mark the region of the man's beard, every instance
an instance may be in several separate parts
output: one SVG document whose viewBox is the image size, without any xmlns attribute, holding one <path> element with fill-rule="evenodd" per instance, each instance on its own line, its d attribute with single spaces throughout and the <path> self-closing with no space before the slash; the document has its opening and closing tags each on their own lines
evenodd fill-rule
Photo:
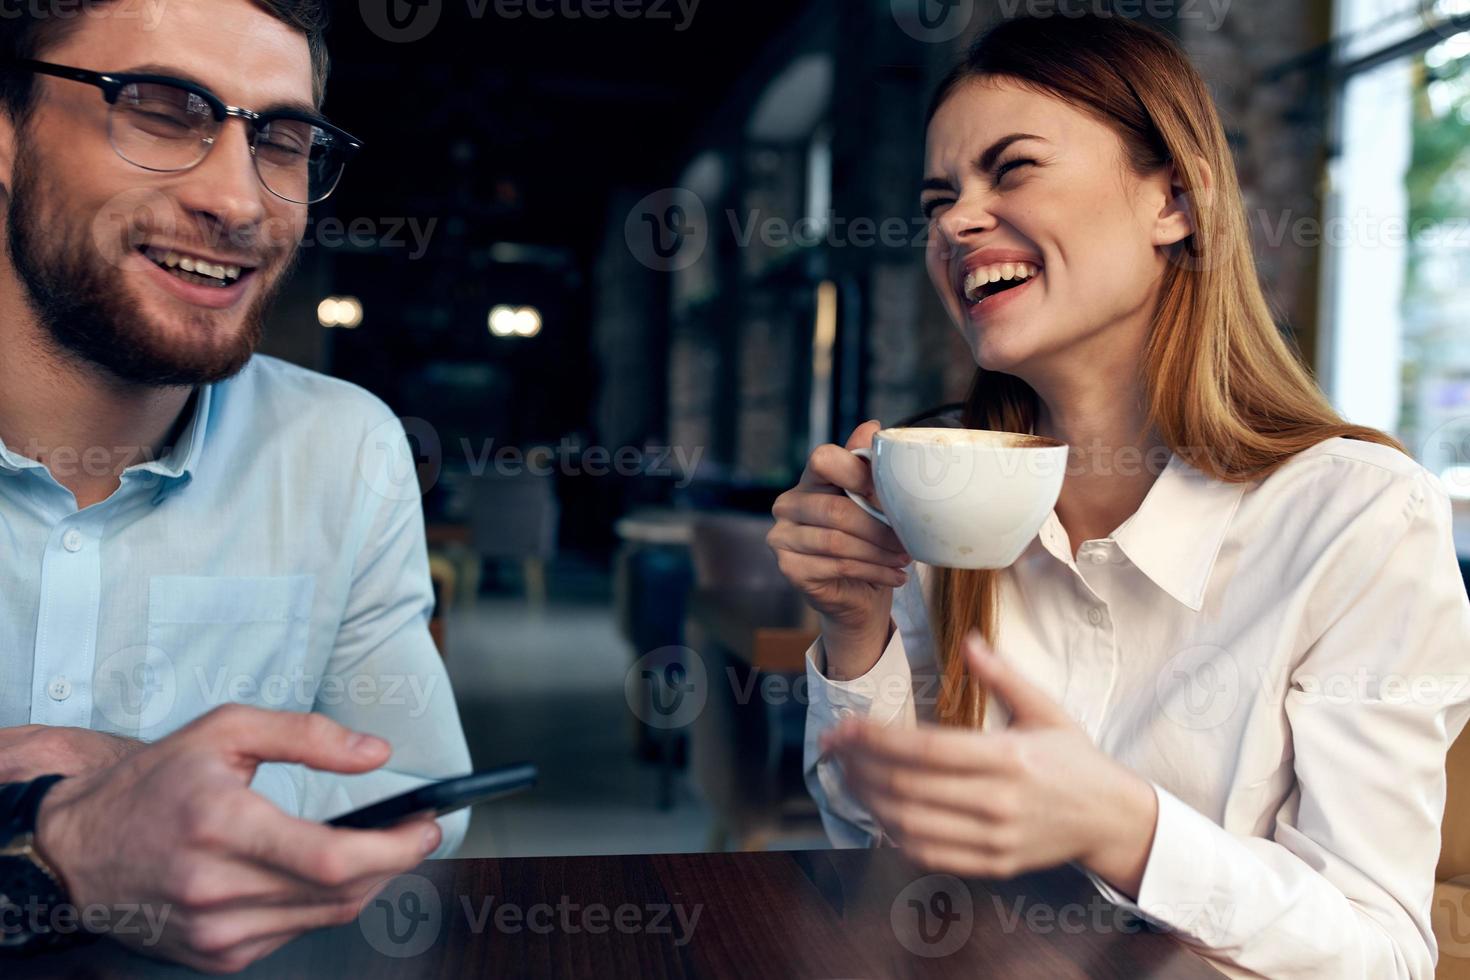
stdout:
<svg viewBox="0 0 1470 980">
<path fill-rule="evenodd" d="M 57 352 L 103 370 L 123 384 L 150 386 L 190 386 L 220 381 L 237 373 L 249 360 L 262 338 L 267 311 L 288 278 L 296 253 L 250 306 L 235 336 L 224 346 L 169 345 L 163 327 L 150 320 L 125 288 L 125 273 L 103 254 L 88 222 L 73 226 L 62 209 L 48 206 L 40 175 L 41 165 L 26 152 L 23 141 L 13 169 L 7 220 L 9 257 L 25 290 L 27 301 Z M 185 315 L 187 333 L 209 335 L 221 327 L 205 311 Z M 131 245 L 122 240 L 116 246 L 120 254 Z"/>
</svg>

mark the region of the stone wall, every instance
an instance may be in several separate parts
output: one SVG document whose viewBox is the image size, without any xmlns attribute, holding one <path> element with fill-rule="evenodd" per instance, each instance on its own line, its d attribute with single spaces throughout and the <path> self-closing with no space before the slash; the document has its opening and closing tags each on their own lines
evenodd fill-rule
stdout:
<svg viewBox="0 0 1470 980">
<path fill-rule="evenodd" d="M 890 422 L 963 395 L 974 366 L 969 350 L 949 323 L 924 273 L 917 196 L 923 161 L 923 113 L 934 85 L 958 59 L 967 40 L 998 16 L 995 5 L 976 3 L 971 29 L 956 37 L 920 40 L 894 13 L 906 0 L 852 0 L 828 6 L 837 20 L 836 93 L 831 112 L 834 216 L 849 230 L 861 220 L 876 228 L 895 220 L 913 233 L 862 244 L 838 231 L 809 265 L 809 280 L 830 277 L 841 284 L 845 304 L 838 344 L 862 350 L 856 400 L 836 408 L 837 438 L 868 417 Z M 1318 251 L 1294 240 L 1294 233 L 1319 215 L 1318 186 L 1323 154 L 1323 89 L 1310 72 L 1277 72 L 1277 67 L 1317 46 L 1327 35 L 1327 0 L 1285 5 L 1268 0 L 1231 0 L 1221 20 L 1196 14 L 1210 5 L 1195 3 L 1163 25 L 1177 33 L 1210 85 L 1236 156 L 1263 281 L 1279 322 L 1309 355 L 1314 352 Z M 728 296 L 730 338 L 676 324 L 670 367 L 670 426 L 677 442 L 703 438 L 734 475 L 777 483 L 795 476 L 805 444 L 802 380 L 811 341 L 811 321 L 798 296 L 786 310 L 755 302 L 744 292 L 768 264 L 767 249 L 751 245 L 723 265 L 721 292 Z M 789 180 L 798 170 L 786 159 L 784 183 L 768 174 L 752 182 L 742 205 L 790 217 L 801 212 Z M 722 216 L 712 215 L 711 235 L 730 237 Z M 734 405 L 711 399 L 721 377 Z"/>
<path fill-rule="evenodd" d="M 1233 0 L 1220 23 L 1197 17 L 1179 18 L 1176 31 L 1210 87 L 1235 155 L 1259 271 L 1279 324 L 1293 336 L 1310 361 L 1315 351 L 1320 250 L 1308 233 L 1322 212 L 1321 177 L 1325 153 L 1326 91 L 1315 69 L 1277 70 L 1322 44 L 1329 34 L 1327 0 L 1285 4 L 1271 0 Z"/>
</svg>

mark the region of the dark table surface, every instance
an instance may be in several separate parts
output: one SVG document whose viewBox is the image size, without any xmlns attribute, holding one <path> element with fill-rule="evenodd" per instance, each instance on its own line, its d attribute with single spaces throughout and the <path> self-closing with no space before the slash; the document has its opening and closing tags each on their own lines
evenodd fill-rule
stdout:
<svg viewBox="0 0 1470 980">
<path fill-rule="evenodd" d="M 1193 953 L 1106 902 L 1080 873 L 1069 866 L 1005 881 L 961 880 L 915 870 L 893 849 L 876 850 L 465 860 L 433 862 L 394 880 L 352 925 L 303 937 L 240 975 L 285 980 L 296 978 L 591 977 L 681 978 L 898 977 L 1110 978 L 1187 980 L 1222 976 Z M 107 941 L 29 959 L 0 961 L 0 974 L 7 978 L 174 978 L 195 974 L 137 956 Z"/>
</svg>

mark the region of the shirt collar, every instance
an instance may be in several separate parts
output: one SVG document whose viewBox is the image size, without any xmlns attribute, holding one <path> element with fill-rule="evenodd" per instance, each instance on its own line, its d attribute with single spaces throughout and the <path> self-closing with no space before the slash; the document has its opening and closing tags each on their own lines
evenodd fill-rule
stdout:
<svg viewBox="0 0 1470 980">
<path fill-rule="evenodd" d="M 1205 475 L 1174 453 L 1136 512 L 1114 532 L 1113 538 L 1129 560 L 1159 587 L 1195 612 L 1202 608 L 1205 590 L 1226 534 L 1247 488 L 1247 483 L 1227 482 Z"/>
<path fill-rule="evenodd" d="M 161 458 L 133 465 L 126 471 L 154 473 L 160 477 L 160 486 L 155 498 L 155 503 L 167 492 L 188 482 L 201 457 L 212 397 L 213 385 L 202 385 L 196 389 L 196 396 L 192 398 L 194 408 L 191 418 L 172 447 Z M 0 469 L 16 472 L 33 469 L 44 469 L 44 464 L 15 453 L 0 440 Z"/>
<path fill-rule="evenodd" d="M 11 472 L 19 472 L 24 470 L 37 468 L 43 466 L 39 462 L 20 455 L 14 452 L 0 440 L 0 470 Z"/>
<path fill-rule="evenodd" d="M 194 411 L 188 423 L 169 451 L 157 460 L 151 460 L 129 467 L 130 470 L 155 473 L 164 478 L 165 483 L 182 483 L 191 478 L 201 456 L 213 391 L 213 384 L 198 386 L 194 399 Z"/>
</svg>

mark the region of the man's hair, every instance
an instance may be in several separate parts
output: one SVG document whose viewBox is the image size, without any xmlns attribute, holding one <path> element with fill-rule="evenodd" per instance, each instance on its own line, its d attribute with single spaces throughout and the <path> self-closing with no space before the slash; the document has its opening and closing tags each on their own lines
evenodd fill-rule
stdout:
<svg viewBox="0 0 1470 980">
<path fill-rule="evenodd" d="M 6 69 L 18 59 L 35 59 L 60 42 L 73 30 L 101 8 L 116 0 L 81 0 L 68 16 L 59 16 L 44 5 L 26 4 L 0 21 L 0 105 L 13 119 L 23 120 L 31 109 L 33 93 L 33 75 Z M 329 66 L 325 35 L 329 17 L 327 4 L 322 0 L 250 0 L 258 7 L 307 36 L 313 75 L 313 101 L 319 108 L 323 101 Z"/>
</svg>

